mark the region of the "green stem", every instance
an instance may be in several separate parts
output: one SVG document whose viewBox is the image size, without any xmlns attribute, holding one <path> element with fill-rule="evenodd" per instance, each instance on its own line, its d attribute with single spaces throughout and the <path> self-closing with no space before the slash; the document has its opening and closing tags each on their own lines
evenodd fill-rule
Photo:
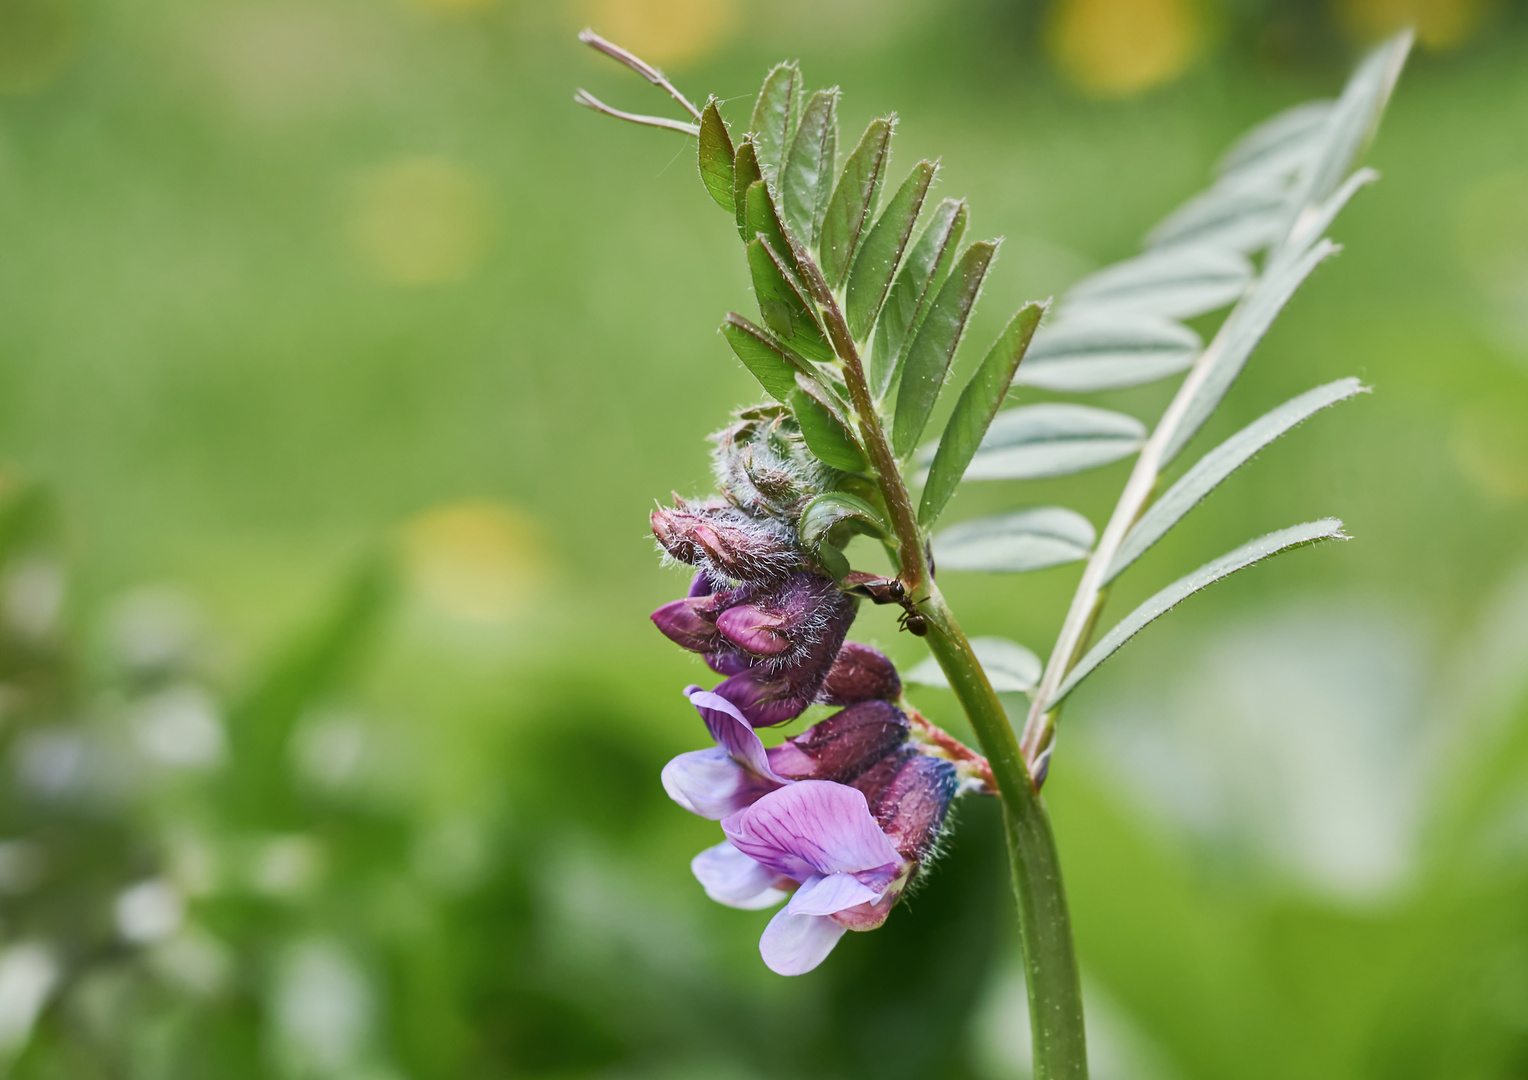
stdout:
<svg viewBox="0 0 1528 1080">
<path fill-rule="evenodd" d="M 936 588 L 921 609 L 931 624 L 927 640 L 972 726 L 1002 798 L 1013 885 L 1017 902 L 1031 1020 L 1035 1080 L 1087 1080 L 1085 1029 L 1080 982 L 1058 852 L 1043 800 L 1031 780 L 1009 719 L 957 622 Z"/>
<path fill-rule="evenodd" d="M 1009 720 L 973 650 L 927 568 L 922 539 L 909 494 L 868 389 L 861 360 L 836 300 L 808 252 L 793 243 L 793 251 L 807 284 L 823 311 L 830 341 L 844 366 L 846 383 L 898 544 L 902 581 L 929 625 L 926 639 L 970 721 L 1003 802 L 1011 868 L 1018 908 L 1031 1018 L 1035 1080 L 1087 1080 L 1085 1033 L 1079 976 L 1057 850 L 1046 812 Z"/>
</svg>

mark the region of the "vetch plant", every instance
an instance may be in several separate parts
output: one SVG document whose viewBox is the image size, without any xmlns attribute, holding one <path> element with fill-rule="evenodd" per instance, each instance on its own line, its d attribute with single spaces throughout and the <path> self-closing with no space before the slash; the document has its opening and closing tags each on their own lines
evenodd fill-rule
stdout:
<svg viewBox="0 0 1528 1080">
<path fill-rule="evenodd" d="M 759 315 L 727 314 L 720 332 L 772 401 L 741 410 L 713 439 L 717 494 L 654 511 L 651 529 L 667 559 L 696 571 L 689 594 L 652 614 L 658 629 L 724 677 L 713 690 L 685 690 L 715 746 L 676 757 L 662 772 L 665 789 L 684 809 L 721 822 L 723 841 L 694 858 L 693 871 L 711 898 L 743 909 L 783 905 L 760 941 L 765 963 L 786 975 L 820 965 L 845 931 L 877 928 L 934 853 L 951 802 L 964 792 L 996 795 L 1003 805 L 1030 1003 L 1037 1078 L 1086 1077 L 1082 1000 L 1059 858 L 1040 791 L 1051 766 L 1060 709 L 1073 690 L 1143 627 L 1209 583 L 1285 550 L 1345 536 L 1333 517 L 1270 532 L 1176 580 L 1099 635 L 1108 586 L 1246 460 L 1307 417 L 1364 389 L 1351 377 L 1310 390 L 1265 414 L 1164 483 L 1170 467 L 1221 402 L 1275 317 L 1315 268 L 1338 250 L 1324 235 L 1339 211 L 1376 174 L 1353 165 L 1371 137 L 1411 45 L 1405 34 L 1367 56 L 1338 99 L 1296 106 L 1250 131 L 1220 161 L 1215 182 L 1149 233 L 1144 253 L 1081 280 L 1056 303 L 1026 303 L 1014 314 L 959 393 L 938 438 L 924 441 L 999 242 L 965 242 L 969 212 L 963 200 L 930 198 L 938 163 L 920 160 L 894 185 L 889 161 L 895 117 L 876 118 L 840 161 L 834 89 L 808 92 L 795 63 L 770 70 L 744 130 L 728 128 L 715 96 L 698 108 L 655 68 L 588 30 L 580 38 L 663 88 L 690 116 L 684 121 L 618 111 L 580 90 L 577 101 L 604 114 L 694 137 L 701 182 L 741 235 Z M 935 571 L 1019 573 L 1076 561 L 1085 565 L 1048 660 L 1009 640 L 967 638 L 939 589 Z M 960 483 L 1057 478 L 1131 457 L 1135 465 L 1103 530 L 1067 507 L 1028 507 L 935 530 Z M 933 657 L 907 677 L 953 689 L 982 750 L 971 750 L 916 712 L 885 655 L 844 638 L 864 600 L 901 607 L 900 627 L 924 639 Z M 1079 395 L 1178 377 L 1178 391 L 1156 422 L 1072 402 L 1008 405 L 1026 387 Z M 851 567 L 845 547 L 857 534 L 882 543 L 896 572 L 888 578 Z M 755 730 L 790 722 L 816 703 L 841 710 L 768 750 Z M 996 691 L 1024 691 L 1032 704 L 1015 731 Z M 1230 308 L 1208 344 L 1182 321 Z"/>
</svg>

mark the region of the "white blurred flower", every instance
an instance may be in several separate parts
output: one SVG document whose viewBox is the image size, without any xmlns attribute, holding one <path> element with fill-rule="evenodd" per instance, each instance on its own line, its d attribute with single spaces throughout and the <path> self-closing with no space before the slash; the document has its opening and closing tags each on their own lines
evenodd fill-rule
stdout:
<svg viewBox="0 0 1528 1080">
<path fill-rule="evenodd" d="M 1139 677 L 1132 681 L 1130 696 L 1093 707 L 1088 728 L 1105 761 L 1135 794 L 1176 824 L 1210 842 L 1247 850 L 1319 891 L 1354 902 L 1378 898 L 1404 883 L 1414 858 L 1429 746 L 1424 738 L 1427 659 L 1411 627 L 1390 614 L 1311 603 L 1217 629 L 1166 687 L 1143 686 Z"/>
<path fill-rule="evenodd" d="M 0 950 L 0 1059 L 10 1059 L 28 1042 L 37 1018 L 57 983 L 62 971 L 51 950 L 39 943 L 23 942 Z"/>
<path fill-rule="evenodd" d="M 117 897 L 114 904 L 115 921 L 120 936 L 130 944 L 143 945 L 164 941 L 179 929 L 184 919 L 185 909 L 181 895 L 171 883 L 163 879 L 156 878 L 140 882 L 122 891 Z"/>
<path fill-rule="evenodd" d="M 145 757 L 161 765 L 182 768 L 209 768 L 222 763 L 225 753 L 225 734 L 217 703 L 207 692 L 195 686 L 184 685 L 170 688 L 135 703 L 130 714 L 129 723 L 136 746 Z"/>
</svg>

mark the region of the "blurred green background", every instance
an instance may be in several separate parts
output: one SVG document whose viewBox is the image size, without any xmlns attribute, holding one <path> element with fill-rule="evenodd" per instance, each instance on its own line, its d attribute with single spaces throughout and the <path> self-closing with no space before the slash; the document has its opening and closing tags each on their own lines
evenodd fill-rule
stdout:
<svg viewBox="0 0 1528 1080">
<path fill-rule="evenodd" d="M 749 292 L 734 234 L 697 183 L 689 143 L 575 109 L 574 85 L 638 111 L 665 107 L 645 85 L 573 41 L 586 23 L 662 64 L 691 96 L 721 95 L 737 128 L 769 63 L 795 56 L 812 84 L 842 84 L 845 141 L 875 114 L 899 112 L 898 161 L 943 155 L 942 193 L 971 196 L 976 233 L 1007 237 L 974 338 L 989 339 L 1011 309 L 1134 251 L 1146 229 L 1205 183 L 1213 159 L 1243 129 L 1288 104 L 1335 93 L 1363 44 L 1412 21 L 1421 38 L 1369 160 L 1384 176 L 1336 225 L 1346 250 L 1296 298 L 1199 444 L 1204 447 L 1306 387 L 1356 373 L 1376 390 L 1271 447 L 1125 578 L 1114 611 L 1251 535 L 1337 513 L 1357 539 L 1293 556 L 1216 587 L 1136 642 L 1070 705 L 1047 794 L 1068 871 L 1098 1078 L 1528 1078 L 1528 7 L 1503 0 L 677 0 L 0 0 L 0 754 L 0 1067 L 21 1078 L 994 1078 L 1024 1075 L 1027 1033 L 994 807 L 967 800 L 949 851 L 924 889 L 875 934 L 851 935 L 821 970 L 793 981 L 769 975 L 755 953 L 765 915 L 711 905 L 686 868 L 716 830 L 667 802 L 657 770 L 703 736 L 678 690 L 705 672 L 650 629 L 645 615 L 684 585 L 654 559 L 644 517 L 655 498 L 707 488 L 704 434 L 757 392 L 713 329 Z M 1077 574 L 1066 567 L 1020 578 L 943 581 L 967 629 L 1047 648 Z M 1124 464 L 1020 494 L 1104 518 Z M 923 647 L 870 610 L 854 631 L 910 665 Z M 1104 404 L 1154 418 L 1171 387 L 1113 393 Z M 1013 503 L 1013 492 L 969 490 L 956 516 Z M 922 690 L 919 706 L 959 730 L 952 697 Z"/>
</svg>

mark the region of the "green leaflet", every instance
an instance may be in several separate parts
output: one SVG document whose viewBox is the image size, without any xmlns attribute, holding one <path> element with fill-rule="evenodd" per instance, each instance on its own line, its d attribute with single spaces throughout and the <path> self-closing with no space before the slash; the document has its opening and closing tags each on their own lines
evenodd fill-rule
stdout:
<svg viewBox="0 0 1528 1080">
<path fill-rule="evenodd" d="M 966 227 L 967 211 L 963 201 L 946 199 L 935 209 L 931 221 L 910 251 L 881 311 L 872 352 L 870 381 L 872 390 L 878 401 L 885 397 L 899 375 L 907 347 L 928 305 L 945 280 Z"/>
<path fill-rule="evenodd" d="M 940 570 L 964 570 L 994 573 L 1028 572 L 1087 558 L 1097 537 L 1091 523 L 1081 515 L 1065 507 L 1039 507 L 964 521 L 941 532 L 932 541 L 934 556 Z"/>
<path fill-rule="evenodd" d="M 994 344 L 961 394 L 940 440 L 921 499 L 918 515 L 919 523 L 926 528 L 933 524 L 958 486 L 1006 395 L 1045 309 L 1044 304 L 1030 303 L 1016 314 Z"/>
<path fill-rule="evenodd" d="M 892 435 L 893 447 L 899 457 L 904 457 L 914 450 L 935 404 L 997 246 L 995 242 L 985 241 L 972 244 L 964 253 L 955 269 L 940 290 L 909 348 L 897 400 Z"/>
<path fill-rule="evenodd" d="M 747 255 L 757 300 L 766 326 L 807 357 L 822 361 L 832 360 L 833 353 L 804 293 L 766 239 L 760 235 L 748 243 Z"/>
<path fill-rule="evenodd" d="M 729 313 L 720 329 L 739 359 L 770 395 L 782 403 L 788 403 L 788 395 L 796 388 L 795 377 L 798 368 L 767 332 L 736 313 Z"/>
<path fill-rule="evenodd" d="M 1127 534 L 1111 562 L 1104 583 L 1110 582 L 1133 563 L 1227 477 L 1259 451 L 1319 410 L 1360 393 L 1364 389 L 1357 378 L 1346 378 L 1311 390 L 1270 411 L 1208 452 L 1186 471 L 1180 479 L 1149 507 Z"/>
<path fill-rule="evenodd" d="M 846 288 L 846 318 L 851 335 L 857 340 L 863 340 L 874 325 L 913 230 L 937 168 L 935 162 L 921 161 L 914 167 L 872 229 L 854 260 Z"/>
<path fill-rule="evenodd" d="M 752 116 L 751 127 L 758 163 L 764 176 L 776 176 L 794 131 L 797 115 L 800 110 L 801 82 L 799 69 L 795 63 L 782 63 L 770 70 L 756 101 Z"/>
<path fill-rule="evenodd" d="M 1095 468 L 1138 453 L 1148 436 L 1144 423 L 1130 415 L 1072 403 L 1048 402 L 1003 410 L 992 420 L 977 450 L 964 472 L 964 481 L 1023 480 L 1060 476 Z M 916 457 L 932 461 L 936 447 L 924 447 Z"/>
<path fill-rule="evenodd" d="M 832 467 L 847 472 L 860 472 L 866 468 L 866 461 L 846 421 L 831 404 L 824 389 L 807 376 L 797 375 L 797 389 L 791 392 L 789 402 L 808 447 L 819 460 Z"/>
<path fill-rule="evenodd" d="M 821 266 L 829 287 L 836 289 L 841 287 L 874 213 L 888 158 L 889 146 L 894 123 L 889 117 L 872 121 L 847 161 L 831 197 L 822 225 L 820 243 Z"/>
<path fill-rule="evenodd" d="M 833 172 L 836 161 L 837 128 L 836 111 L 838 90 L 815 91 L 805 108 L 780 173 L 779 187 L 783 217 L 792 234 L 808 246 L 815 244 L 831 192 Z"/>
<path fill-rule="evenodd" d="M 1042 665 L 1038 656 L 1027 648 L 1015 642 L 1000 637 L 975 637 L 970 639 L 972 649 L 988 677 L 993 689 L 1000 693 L 1030 693 L 1038 683 L 1042 673 Z M 947 689 L 950 684 L 935 658 L 930 656 L 903 674 L 903 680 L 908 683 Z"/>
<path fill-rule="evenodd" d="M 698 147 L 698 163 L 701 179 L 710 196 L 725 210 L 735 210 L 735 183 L 734 150 L 724 122 L 718 110 L 718 99 L 712 97 L 704 108 L 699 126 Z"/>
<path fill-rule="evenodd" d="M 849 493 L 837 492 L 820 495 L 811 500 L 802 512 L 798 525 L 798 531 L 803 544 L 814 550 L 820 546 L 835 527 L 851 521 L 858 530 L 872 536 L 885 537 L 889 535 L 889 530 L 874 507 L 864 500 Z"/>
<path fill-rule="evenodd" d="M 1261 537 L 1199 568 L 1150 597 L 1114 626 L 1076 665 L 1045 706 L 1047 710 L 1054 709 L 1073 689 L 1105 660 L 1148 624 L 1194 593 L 1240 569 L 1292 548 L 1330 539 L 1346 539 L 1340 520 L 1329 518 L 1292 527 Z"/>
<path fill-rule="evenodd" d="M 774 253 L 793 275 L 799 276 L 799 268 L 793 256 L 793 247 L 787 238 L 784 228 L 766 182 L 759 181 L 750 185 L 746 198 L 745 242 L 760 236 L 767 240 Z"/>
<path fill-rule="evenodd" d="M 753 184 L 760 182 L 763 178 L 758 163 L 754 142 L 749 138 L 744 140 L 738 149 L 734 161 L 733 207 L 739 231 L 745 242 L 751 238 L 747 226 L 747 204 L 748 192 Z"/>
</svg>

